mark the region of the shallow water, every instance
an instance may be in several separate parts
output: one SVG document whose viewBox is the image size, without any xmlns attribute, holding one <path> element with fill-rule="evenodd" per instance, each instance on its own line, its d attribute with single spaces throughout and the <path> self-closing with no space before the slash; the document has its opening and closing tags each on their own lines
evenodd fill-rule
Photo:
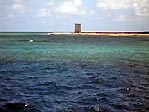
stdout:
<svg viewBox="0 0 149 112">
<path fill-rule="evenodd" d="M 71 112 L 69 111 L 78 112 L 127 112 L 136 112 L 141 111 L 145 112 L 149 111 L 149 57 L 149 37 L 121 37 L 87 36 L 38 36 L 0 36 L 0 107 L 1 105 L 0 111 L 13 112 Z M 34 40 L 33 42 L 29 42 L 29 40 Z"/>
</svg>

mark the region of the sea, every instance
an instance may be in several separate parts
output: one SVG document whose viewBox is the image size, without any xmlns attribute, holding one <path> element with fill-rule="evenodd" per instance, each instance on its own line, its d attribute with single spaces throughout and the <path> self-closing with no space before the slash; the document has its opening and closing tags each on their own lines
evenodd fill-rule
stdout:
<svg viewBox="0 0 149 112">
<path fill-rule="evenodd" d="M 149 112 L 149 36 L 93 36 L 69 35 L 47 35 L 47 33 L 0 33 L 0 112 Z"/>
</svg>

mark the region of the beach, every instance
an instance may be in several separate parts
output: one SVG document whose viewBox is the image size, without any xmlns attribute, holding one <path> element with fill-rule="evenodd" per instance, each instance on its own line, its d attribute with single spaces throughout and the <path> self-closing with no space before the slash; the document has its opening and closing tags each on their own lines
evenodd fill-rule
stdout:
<svg viewBox="0 0 149 112">
<path fill-rule="evenodd" d="M 149 33 L 147 32 L 82 32 L 78 33 L 70 32 L 51 32 L 47 34 L 50 35 L 84 35 L 99 36 L 149 36 Z"/>
</svg>

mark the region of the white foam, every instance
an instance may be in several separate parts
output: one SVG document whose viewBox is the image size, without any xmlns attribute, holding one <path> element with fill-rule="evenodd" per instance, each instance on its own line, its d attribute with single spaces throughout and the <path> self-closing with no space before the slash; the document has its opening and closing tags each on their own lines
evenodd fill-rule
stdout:
<svg viewBox="0 0 149 112">
<path fill-rule="evenodd" d="M 33 42 L 33 40 L 29 40 L 29 42 Z"/>
</svg>

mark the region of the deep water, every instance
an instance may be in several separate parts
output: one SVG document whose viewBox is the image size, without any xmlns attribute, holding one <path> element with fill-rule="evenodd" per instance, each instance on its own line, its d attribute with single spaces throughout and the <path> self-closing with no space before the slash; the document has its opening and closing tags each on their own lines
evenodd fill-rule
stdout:
<svg viewBox="0 0 149 112">
<path fill-rule="evenodd" d="M 40 35 L 8 35 L 1 35 L 0 38 L 0 112 L 140 112 L 149 112 L 149 37 L 119 37 L 97 36 L 58 36 L 50 35 L 52 36 Z M 29 42 L 29 40 L 33 40 L 33 42 Z"/>
</svg>

